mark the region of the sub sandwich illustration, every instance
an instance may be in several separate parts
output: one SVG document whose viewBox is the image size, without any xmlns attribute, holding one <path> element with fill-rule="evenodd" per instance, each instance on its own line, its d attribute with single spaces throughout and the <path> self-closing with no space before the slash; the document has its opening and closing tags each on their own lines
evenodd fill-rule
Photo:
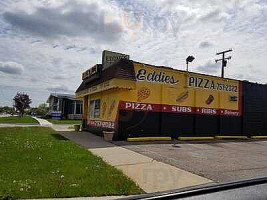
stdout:
<svg viewBox="0 0 267 200">
<path fill-rule="evenodd" d="M 108 113 L 109 118 L 110 117 L 114 108 L 115 108 L 115 100 L 113 100 L 109 108 Z"/>
<path fill-rule="evenodd" d="M 106 111 L 107 105 L 105 101 L 102 106 L 102 117 L 104 117 Z"/>
<path fill-rule="evenodd" d="M 176 98 L 176 102 L 181 103 L 179 102 L 183 102 L 187 97 L 188 99 L 189 93 L 190 92 L 186 91 L 182 93 Z"/>
</svg>

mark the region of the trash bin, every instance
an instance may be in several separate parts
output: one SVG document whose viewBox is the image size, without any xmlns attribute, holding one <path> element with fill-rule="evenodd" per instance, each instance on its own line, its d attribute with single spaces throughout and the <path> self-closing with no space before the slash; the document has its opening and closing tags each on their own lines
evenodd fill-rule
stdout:
<svg viewBox="0 0 267 200">
<path fill-rule="evenodd" d="M 114 131 L 103 131 L 104 136 L 104 140 L 107 141 L 112 141 L 113 139 Z"/>
<path fill-rule="evenodd" d="M 80 126 L 81 125 L 78 124 L 74 125 L 74 128 L 77 133 L 80 129 Z"/>
</svg>

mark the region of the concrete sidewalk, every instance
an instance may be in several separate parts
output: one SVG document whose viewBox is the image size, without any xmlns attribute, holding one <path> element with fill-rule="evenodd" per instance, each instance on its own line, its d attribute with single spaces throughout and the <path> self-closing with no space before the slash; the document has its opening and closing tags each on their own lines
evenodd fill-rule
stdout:
<svg viewBox="0 0 267 200">
<path fill-rule="evenodd" d="M 62 198 L 53 198 L 37 199 L 27 199 L 30 200 L 114 200 L 129 197 L 127 196 L 104 196 L 100 197 L 78 197 Z"/>
<path fill-rule="evenodd" d="M 1 122 L 0 127 L 28 127 L 39 126 L 39 124 L 33 124 L 19 123 L 2 123 Z"/>
<path fill-rule="evenodd" d="M 51 123 L 44 119 L 32 116 L 32 118 L 33 118 L 39 122 L 40 126 L 52 127 L 52 123 Z"/>
<path fill-rule="evenodd" d="M 106 162 L 115 167 L 121 170 L 129 177 L 133 180 L 147 193 L 163 191 L 177 189 L 185 187 L 203 184 L 211 183 L 212 181 L 203 177 L 199 176 L 164 163 L 156 161 L 151 158 L 132 151 L 122 147 L 117 146 L 111 143 L 104 141 L 102 137 L 99 137 L 88 132 L 58 132 L 67 138 L 74 141 L 84 147 L 87 148 L 96 155 L 102 157 Z"/>
<path fill-rule="evenodd" d="M 39 122 L 40 126 L 50 127 L 56 131 L 73 131 L 73 129 L 68 128 L 73 125 L 69 124 L 54 124 L 45 119 L 40 118 L 36 117 L 32 117 L 35 119 Z"/>
<path fill-rule="evenodd" d="M 71 125 L 73 128 L 73 125 L 71 124 L 52 124 L 52 127 L 50 127 L 56 131 L 60 131 L 63 132 L 61 131 L 65 132 L 74 131 L 74 128 L 70 129 Z"/>
</svg>

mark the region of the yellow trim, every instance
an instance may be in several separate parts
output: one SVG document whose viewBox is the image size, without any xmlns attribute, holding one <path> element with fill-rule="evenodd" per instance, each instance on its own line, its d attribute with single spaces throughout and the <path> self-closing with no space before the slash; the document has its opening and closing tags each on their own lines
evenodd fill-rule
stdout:
<svg viewBox="0 0 267 200">
<path fill-rule="evenodd" d="M 127 141 L 131 142 L 140 141 L 171 141 L 171 137 L 138 137 L 136 138 L 127 138 Z"/>
<path fill-rule="evenodd" d="M 248 139 L 248 137 L 246 136 L 215 136 L 216 139 Z"/>
<path fill-rule="evenodd" d="M 252 139 L 267 139 L 267 136 L 251 136 Z"/>
<path fill-rule="evenodd" d="M 109 80 L 105 82 L 103 82 L 99 84 L 83 90 L 79 92 L 76 93 L 76 98 L 81 98 L 84 96 L 100 92 L 115 88 L 118 88 L 127 89 L 131 90 L 136 88 L 136 81 L 127 80 L 114 78 L 114 79 Z"/>
<path fill-rule="evenodd" d="M 183 141 L 190 140 L 212 140 L 215 138 L 213 137 L 178 137 L 178 140 L 185 140 Z"/>
</svg>

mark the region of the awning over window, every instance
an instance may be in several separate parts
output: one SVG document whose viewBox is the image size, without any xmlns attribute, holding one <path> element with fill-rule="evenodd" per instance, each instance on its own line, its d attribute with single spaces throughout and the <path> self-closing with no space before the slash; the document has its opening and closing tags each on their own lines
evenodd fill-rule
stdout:
<svg viewBox="0 0 267 200">
<path fill-rule="evenodd" d="M 101 92 L 106 90 L 118 88 L 121 89 L 130 89 L 128 90 L 135 89 L 136 87 L 136 81 L 128 80 L 118 79 L 114 78 L 116 79 L 112 79 L 99 84 L 83 90 L 82 91 L 76 92 L 76 98 L 81 98 L 81 97 L 95 93 Z"/>
</svg>

